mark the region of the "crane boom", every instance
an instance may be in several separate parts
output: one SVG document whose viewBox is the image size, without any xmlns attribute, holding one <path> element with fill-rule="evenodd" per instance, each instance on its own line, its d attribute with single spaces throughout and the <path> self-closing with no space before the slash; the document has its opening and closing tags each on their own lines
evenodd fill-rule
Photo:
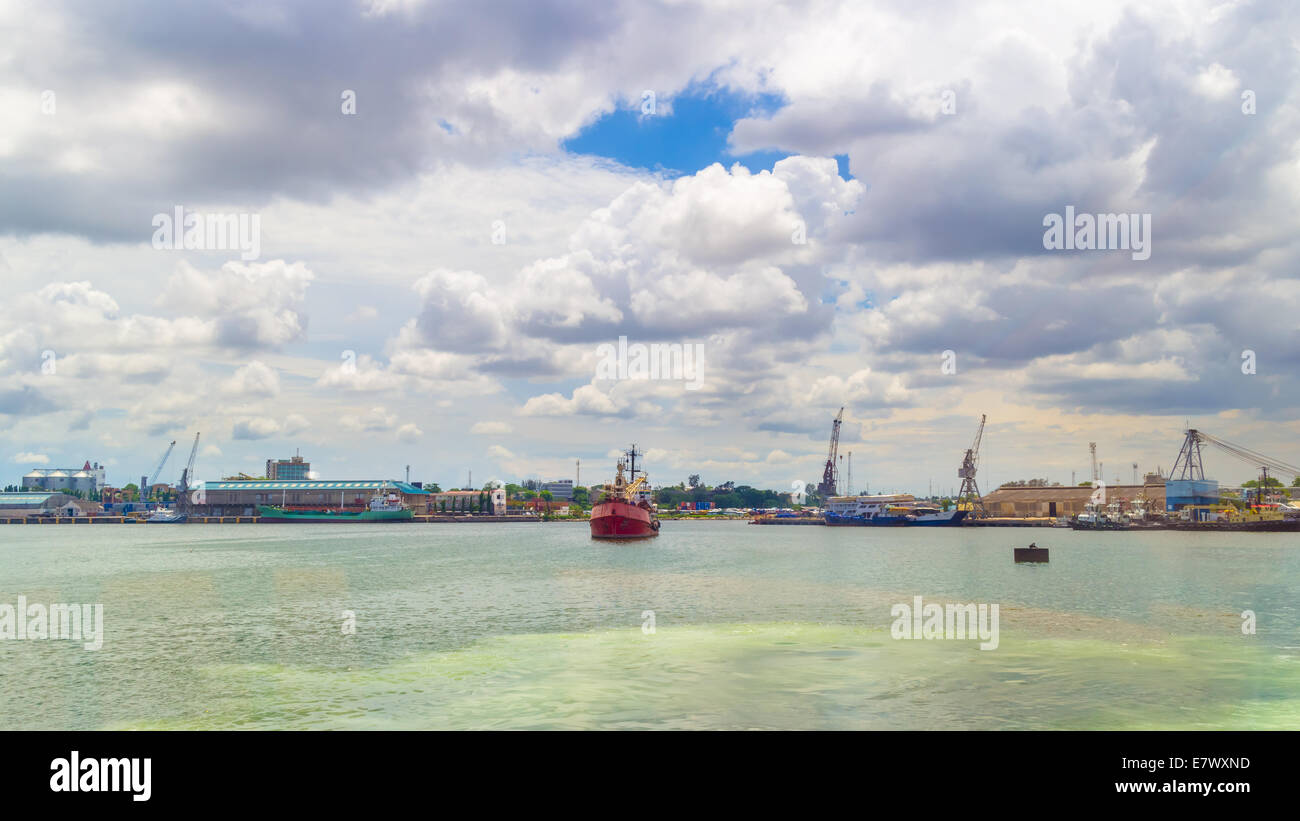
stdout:
<svg viewBox="0 0 1300 821">
<path fill-rule="evenodd" d="M 200 437 L 200 433 L 196 433 L 196 435 L 189 458 L 187 465 L 183 472 L 180 482 L 179 489 L 183 492 L 188 489 L 193 480 L 193 471 Z"/>
<path fill-rule="evenodd" d="M 147 493 L 150 488 L 157 483 L 157 480 L 177 441 L 173 440 L 169 445 L 148 482 L 148 488 L 141 489 L 142 494 Z"/>
<path fill-rule="evenodd" d="M 1205 478 L 1201 452 L 1203 444 L 1209 444 L 1239 460 L 1256 467 L 1267 468 L 1279 473 L 1300 476 L 1300 466 L 1295 465 L 1195 429 L 1188 429 L 1181 449 L 1170 474 L 1170 478 L 1200 480 Z"/>
<path fill-rule="evenodd" d="M 817 489 L 823 499 L 827 499 L 838 494 L 838 476 L 837 453 L 844 408 L 842 406 L 833 421 L 831 440 L 829 444 L 828 458 L 824 467 L 823 478 Z"/>
</svg>

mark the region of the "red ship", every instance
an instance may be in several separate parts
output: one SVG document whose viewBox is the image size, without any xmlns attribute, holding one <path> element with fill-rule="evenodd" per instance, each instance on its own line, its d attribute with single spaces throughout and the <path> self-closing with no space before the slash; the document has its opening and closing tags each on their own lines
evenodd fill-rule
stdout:
<svg viewBox="0 0 1300 821">
<path fill-rule="evenodd" d="M 638 471 L 636 467 L 637 450 L 634 444 L 627 454 L 627 460 L 620 459 L 617 464 L 617 473 L 614 482 L 605 484 L 601 498 L 593 508 L 590 520 L 591 538 L 613 540 L 643 539 L 658 536 L 660 523 L 648 499 L 650 490 L 645 470 Z"/>
</svg>

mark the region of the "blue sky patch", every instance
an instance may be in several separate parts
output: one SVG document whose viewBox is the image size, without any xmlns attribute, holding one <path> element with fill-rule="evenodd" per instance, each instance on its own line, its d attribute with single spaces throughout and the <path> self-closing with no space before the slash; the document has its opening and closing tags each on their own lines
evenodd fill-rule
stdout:
<svg viewBox="0 0 1300 821">
<path fill-rule="evenodd" d="M 643 101 L 639 98 L 599 119 L 562 143 L 564 149 L 572 153 L 608 158 L 627 166 L 661 172 L 673 177 L 694 173 L 716 161 L 728 168 L 738 161 L 753 173 L 771 169 L 775 162 L 790 156 L 792 152 L 762 151 L 740 155 L 732 154 L 726 141 L 737 120 L 749 117 L 769 117 L 786 104 L 780 95 L 768 94 L 750 95 L 732 91 L 693 87 L 668 101 L 669 113 L 642 115 Z M 847 155 L 837 157 L 841 176 L 849 179 Z M 656 101 L 662 107 L 662 98 Z"/>
</svg>

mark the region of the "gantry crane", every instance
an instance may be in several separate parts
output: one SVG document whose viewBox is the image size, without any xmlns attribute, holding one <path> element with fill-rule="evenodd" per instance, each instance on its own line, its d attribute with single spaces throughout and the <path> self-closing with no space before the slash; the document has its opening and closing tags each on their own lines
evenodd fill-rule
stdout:
<svg viewBox="0 0 1300 821">
<path fill-rule="evenodd" d="M 986 415 L 982 415 L 972 446 L 965 453 L 961 466 L 958 471 L 958 476 L 962 481 L 961 489 L 958 496 L 959 504 L 964 500 L 969 504 L 972 512 L 981 517 L 987 516 L 987 512 L 983 504 L 976 478 L 979 450 L 986 419 Z"/>
</svg>

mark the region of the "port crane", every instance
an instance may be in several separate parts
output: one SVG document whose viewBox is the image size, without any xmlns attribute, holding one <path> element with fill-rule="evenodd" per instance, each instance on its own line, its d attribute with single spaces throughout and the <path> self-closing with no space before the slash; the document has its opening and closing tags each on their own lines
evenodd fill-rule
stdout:
<svg viewBox="0 0 1300 821">
<path fill-rule="evenodd" d="M 983 504 L 981 495 L 977 484 L 976 477 L 979 450 L 986 421 L 986 415 L 981 415 L 981 419 L 971 448 L 966 450 L 961 466 L 958 471 L 958 476 L 963 481 L 958 496 L 959 502 L 964 499 L 970 504 L 972 512 L 981 517 L 987 516 L 987 512 Z"/>
<path fill-rule="evenodd" d="M 1169 477 L 1178 480 L 1205 480 L 1202 456 L 1202 446 L 1208 444 L 1239 460 L 1247 463 L 1265 472 L 1269 470 L 1285 475 L 1300 476 L 1300 467 L 1195 429 L 1187 429 L 1184 441 Z"/>
<path fill-rule="evenodd" d="M 824 467 L 823 477 L 817 488 L 818 493 L 824 501 L 838 494 L 838 475 L 837 454 L 844 409 L 842 406 L 833 421 L 832 432 L 829 447 L 828 458 Z"/>
<path fill-rule="evenodd" d="M 193 481 L 195 460 L 200 437 L 200 432 L 196 434 L 187 465 L 182 474 L 178 487 L 178 501 L 179 505 L 183 506 L 188 502 L 187 494 Z"/>
<path fill-rule="evenodd" d="M 170 455 L 177 441 L 173 440 L 169 445 L 162 457 L 151 477 L 147 479 L 144 487 L 140 488 L 140 498 L 142 502 L 146 500 L 149 492 L 157 482 L 158 478 Z"/>
</svg>

